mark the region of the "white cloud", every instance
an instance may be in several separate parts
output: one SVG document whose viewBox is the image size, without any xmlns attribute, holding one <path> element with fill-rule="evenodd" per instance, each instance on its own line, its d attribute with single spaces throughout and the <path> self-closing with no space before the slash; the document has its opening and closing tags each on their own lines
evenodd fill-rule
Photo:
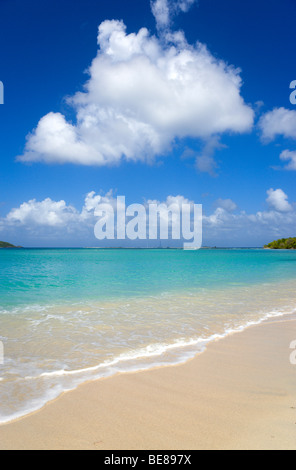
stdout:
<svg viewBox="0 0 296 470">
<path fill-rule="evenodd" d="M 262 116 L 259 122 L 259 127 L 262 133 L 262 138 L 266 141 L 270 141 L 274 140 L 277 136 L 281 135 L 288 138 L 296 139 L 296 111 L 287 109 L 282 107 L 280 108 L 276 108 L 272 111 L 268 112 Z"/>
<path fill-rule="evenodd" d="M 213 157 L 209 155 L 204 154 L 196 157 L 196 167 L 199 172 L 206 173 L 210 174 L 212 176 L 216 176 L 216 172 L 215 171 L 217 167 L 217 164 Z"/>
<path fill-rule="evenodd" d="M 214 155 L 217 150 L 220 150 L 227 147 L 225 145 L 221 144 L 219 136 L 211 136 L 206 142 L 200 154 L 196 156 L 196 167 L 198 171 L 207 173 L 214 177 L 217 176 L 216 171 L 218 165 L 214 158 Z"/>
<path fill-rule="evenodd" d="M 63 200 L 57 201 L 47 198 L 42 201 L 38 201 L 34 199 L 24 202 L 19 207 L 11 209 L 5 218 L 0 218 L 0 230 L 8 231 L 13 229 L 22 230 L 21 237 L 24 238 L 26 232 L 32 241 L 41 237 L 39 241 L 47 238 L 51 243 L 58 239 L 63 240 L 69 239 L 69 235 L 76 240 L 82 240 L 94 238 L 94 229 L 96 224 L 100 217 L 113 218 L 118 209 L 123 209 L 123 201 L 118 201 L 111 190 L 104 195 L 98 194 L 94 191 L 89 192 L 85 197 L 83 207 L 79 210 L 73 206 L 68 204 Z M 144 211 L 148 209 L 148 203 L 156 203 L 159 208 L 160 219 L 166 220 L 167 214 L 167 207 L 180 206 L 183 204 L 188 204 L 193 208 L 193 202 L 180 195 L 175 196 L 168 196 L 164 202 L 148 200 L 142 207 Z M 141 213 L 137 218 L 141 221 Z M 146 224 L 146 212 L 144 219 Z M 127 215 L 127 221 L 131 218 Z M 174 213 L 172 219 L 176 218 Z"/>
<path fill-rule="evenodd" d="M 296 151 L 294 151 L 284 150 L 280 155 L 280 159 L 283 161 L 289 161 L 287 165 L 284 166 L 284 169 L 289 170 L 296 170 Z"/>
<path fill-rule="evenodd" d="M 89 192 L 86 197 L 84 203 L 83 210 L 82 208 L 81 216 L 83 219 L 87 219 L 94 214 L 99 205 L 106 204 L 110 204 L 114 209 L 116 205 L 116 199 L 113 195 L 113 191 L 111 190 L 104 195 L 98 195 L 93 191 Z"/>
<path fill-rule="evenodd" d="M 155 200 L 147 200 L 146 205 L 147 209 L 149 204 L 157 204 L 159 208 L 159 211 L 160 217 L 166 217 L 167 213 L 167 208 L 175 206 L 176 209 L 177 207 L 181 210 L 183 205 L 187 205 L 190 206 L 190 211 L 192 211 L 194 203 L 194 201 L 192 201 L 185 197 L 181 195 L 174 196 L 170 195 L 163 201 Z"/>
<path fill-rule="evenodd" d="M 185 13 L 186 13 L 197 0 L 178 0 L 178 6 L 181 11 Z"/>
<path fill-rule="evenodd" d="M 45 116 L 40 120 L 36 129 L 28 138 L 24 155 L 19 158 L 24 162 L 31 162 L 42 161 L 45 163 L 80 163 L 83 155 L 88 164 L 95 164 L 104 163 L 103 155 L 97 152 L 95 148 L 87 144 L 86 141 L 79 137 L 76 127 L 66 121 L 65 117 L 61 113 L 50 113 Z"/>
<path fill-rule="evenodd" d="M 237 205 L 230 199 L 223 199 L 219 198 L 216 202 L 216 206 L 221 208 L 228 212 L 232 212 L 237 209 Z"/>
<path fill-rule="evenodd" d="M 137 33 L 127 34 L 125 26 L 122 21 L 103 21 L 99 27 L 98 38 L 99 50 L 89 69 L 89 79 L 85 85 L 85 92 L 78 93 L 69 100 L 76 114 L 76 123 L 69 123 L 62 114 L 50 112 L 40 120 L 35 130 L 28 136 L 24 154 L 18 158 L 23 162 L 68 163 L 87 165 L 103 165 L 118 164 L 123 158 L 134 161 L 147 161 L 168 151 L 175 139 L 189 137 L 207 140 L 215 136 L 230 132 L 243 133 L 249 131 L 253 126 L 254 113 L 250 106 L 246 105 L 240 93 L 242 83 L 240 71 L 213 57 L 204 45 L 198 43 L 194 46 L 188 45 L 182 32 L 169 33 L 169 43 L 150 35 L 147 29 L 143 28 Z M 179 2 L 179 9 L 186 9 L 191 2 Z"/>
<path fill-rule="evenodd" d="M 154 0 L 156 1 L 151 1 L 151 6 L 152 12 L 155 18 L 157 27 L 158 29 L 162 29 L 168 27 L 170 23 L 171 20 L 170 15 L 169 0 Z"/>
<path fill-rule="evenodd" d="M 31 225 L 54 226 L 52 227 L 62 226 L 77 218 L 77 212 L 75 208 L 71 206 L 67 206 L 63 200 L 57 202 L 50 199 L 51 198 L 47 198 L 43 201 L 39 202 L 34 199 L 23 203 L 17 208 L 12 209 L 9 213 L 6 218 L 7 221 L 13 223 L 19 223 L 22 225 Z"/>
<path fill-rule="evenodd" d="M 261 246 L 275 239 L 294 236 L 295 235 L 296 211 L 286 212 L 279 212 L 275 210 L 261 211 L 254 214 L 248 214 L 244 211 L 237 213 L 231 213 L 220 207 L 212 214 L 203 216 L 203 226 L 204 242 L 211 245 L 228 246 Z"/>
<path fill-rule="evenodd" d="M 270 206 L 272 208 L 279 212 L 287 212 L 292 210 L 293 209 L 291 205 L 290 205 L 288 201 L 288 196 L 281 189 L 277 189 L 275 190 L 271 188 L 267 192 L 268 197 L 266 201 Z"/>
<path fill-rule="evenodd" d="M 105 194 L 97 194 L 92 190 L 85 197 L 83 206 L 80 210 L 62 200 L 54 201 L 50 198 L 40 201 L 33 199 L 11 210 L 5 218 L 0 218 L 0 229 L 4 239 L 16 240 L 17 244 L 27 245 L 45 246 L 55 244 L 61 246 L 72 246 L 85 245 L 86 242 L 98 244 L 94 237 L 94 228 L 98 218 L 95 211 L 103 204 L 111 204 L 115 213 L 117 200 L 111 191 Z M 205 244 L 232 246 L 260 246 L 276 238 L 295 236 L 296 212 L 294 206 L 288 202 L 288 196 L 280 189 L 275 190 L 271 189 L 267 191 L 267 201 L 270 209 L 249 214 L 244 211 L 237 211 L 237 204 L 230 199 L 218 199 L 213 213 L 203 215 L 203 236 Z M 181 195 L 170 195 L 161 202 L 156 200 L 147 200 L 146 204 L 154 202 L 160 206 L 160 218 L 166 219 L 167 208 L 173 204 L 179 206 L 186 203 L 191 205 L 200 201 L 192 201 Z M 161 209 L 163 203 L 163 214 Z"/>
<path fill-rule="evenodd" d="M 163 206 L 165 212 L 166 212 L 165 207 L 170 207 L 168 206 L 175 205 L 181 208 L 183 204 L 184 205 L 186 204 L 192 206 L 195 202 L 188 199 L 182 195 L 172 196 L 174 195 L 170 195 L 163 201 L 148 199 L 146 202 L 146 206 L 147 208 L 149 204 L 156 204 L 160 206 Z"/>
<path fill-rule="evenodd" d="M 171 195 L 166 198 L 165 203 L 168 206 L 172 205 L 170 204 L 175 204 L 180 207 L 182 207 L 182 205 L 187 204 L 191 205 L 194 204 L 194 201 L 191 201 L 187 198 L 181 195 L 173 196 Z"/>
<path fill-rule="evenodd" d="M 173 17 L 179 13 L 182 12 L 186 13 L 197 0 L 151 0 L 151 6 L 152 12 L 155 18 L 157 27 L 160 30 L 165 29 L 170 27 Z"/>
<path fill-rule="evenodd" d="M 296 111 L 287 109 L 283 108 L 276 108 L 272 111 L 267 113 L 262 116 L 259 122 L 259 127 L 261 131 L 262 135 L 262 140 L 266 142 L 272 141 L 278 136 L 283 136 L 284 138 L 288 138 L 296 140 Z M 283 166 L 285 170 L 296 170 L 296 151 L 283 150 L 279 157 L 283 161 L 288 161 L 287 165 Z M 278 167 L 274 167 L 274 169 L 278 169 Z"/>
<path fill-rule="evenodd" d="M 50 198 L 40 201 L 33 199 L 23 203 L 17 208 L 13 208 L 7 215 L 5 219 L 2 219 L 2 223 L 6 223 L 9 225 L 19 225 L 27 227 L 29 229 L 39 227 L 68 228 L 74 225 L 77 226 L 88 223 L 90 225 L 95 222 L 94 215 L 95 210 L 99 204 L 109 203 L 114 207 L 116 200 L 110 191 L 104 195 L 98 195 L 93 191 L 87 194 L 85 198 L 83 207 L 81 211 L 77 210 L 74 206 L 68 204 L 63 200 L 55 201 Z"/>
<path fill-rule="evenodd" d="M 229 211 L 230 207 L 223 207 L 225 200 L 220 200 L 220 203 L 213 213 L 209 215 L 204 215 L 203 220 L 203 228 L 204 238 L 207 243 L 223 246 L 261 246 L 277 238 L 289 237 L 295 235 L 296 218 L 296 212 L 287 200 L 287 195 L 281 190 L 273 190 L 271 189 L 267 191 L 268 196 L 266 200 L 270 207 L 269 210 L 259 211 L 253 214 L 249 214 L 244 211 L 237 212 Z M 233 205 L 232 209 L 236 204 L 231 201 Z"/>
</svg>

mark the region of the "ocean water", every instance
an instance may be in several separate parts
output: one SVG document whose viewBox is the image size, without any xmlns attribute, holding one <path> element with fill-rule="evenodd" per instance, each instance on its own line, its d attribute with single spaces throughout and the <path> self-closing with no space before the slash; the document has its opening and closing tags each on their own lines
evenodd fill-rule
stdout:
<svg viewBox="0 0 296 470">
<path fill-rule="evenodd" d="M 178 363 L 187 360 L 203 350 L 209 342 L 268 318 L 296 312 L 296 252 L 253 249 L 227 249 L 190 251 L 174 250 L 49 249 L 24 249 L 20 250 L 0 250 L 0 337 L 4 350 L 4 363 L 0 365 L 0 423 L 4 423 L 38 409 L 64 391 L 73 389 L 85 381 L 109 376 L 116 373 Z"/>
</svg>

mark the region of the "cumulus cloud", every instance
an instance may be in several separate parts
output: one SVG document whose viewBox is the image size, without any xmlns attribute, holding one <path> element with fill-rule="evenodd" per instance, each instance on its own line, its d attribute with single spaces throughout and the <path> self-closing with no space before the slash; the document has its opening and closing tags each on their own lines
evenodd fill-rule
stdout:
<svg viewBox="0 0 296 470">
<path fill-rule="evenodd" d="M 11 210 L 5 218 L 0 219 L 1 224 L 15 225 L 22 226 L 29 228 L 37 228 L 35 226 L 63 228 L 73 224 L 88 223 L 90 226 L 94 223 L 99 212 L 108 205 L 113 212 L 111 213 L 116 213 L 117 209 L 123 207 L 122 202 L 115 197 L 112 190 L 104 194 L 98 194 L 94 191 L 89 192 L 85 197 L 83 206 L 80 211 L 72 205 L 67 204 L 64 200 L 57 201 L 47 198 L 42 201 L 38 201 L 34 199 L 24 202 L 18 207 Z M 174 196 L 170 195 L 163 201 L 149 199 L 142 206 L 148 208 L 149 204 L 153 203 L 159 205 L 160 209 L 160 215 L 166 213 L 166 207 L 174 206 L 181 208 L 182 204 L 187 204 L 193 207 L 194 202 L 189 200 L 181 195 Z"/>
<path fill-rule="evenodd" d="M 176 139 L 191 137 L 207 141 L 213 137 L 225 133 L 243 133 L 251 130 L 255 112 L 245 103 L 240 93 L 242 82 L 239 70 L 212 56 L 205 45 L 198 43 L 193 46 L 188 44 L 182 32 L 175 32 L 168 34 L 169 40 L 150 35 L 147 29 L 143 28 L 137 33 L 127 34 L 126 27 L 122 21 L 103 21 L 99 27 L 98 34 L 98 52 L 89 69 L 89 78 L 82 91 L 67 100 L 76 114 L 76 122 L 70 122 L 60 113 L 51 112 L 41 118 L 35 130 L 28 135 L 24 153 L 17 158 L 22 162 L 67 163 L 86 165 L 107 165 L 118 164 L 123 159 L 130 161 L 148 161 L 167 152 Z M 178 1 L 178 9 L 184 11 L 194 2 Z M 211 165 L 211 162 L 200 161 L 200 168 Z M 164 2 L 153 2 L 154 9 L 162 6 Z"/>
<path fill-rule="evenodd" d="M 284 150 L 280 155 L 280 159 L 287 162 L 288 160 L 287 166 L 286 164 L 283 169 L 291 171 L 290 170 L 295 171 L 296 169 L 296 151 L 294 151 Z"/>
<path fill-rule="evenodd" d="M 41 118 L 36 130 L 28 137 L 25 154 L 18 159 L 24 162 L 31 162 L 42 161 L 45 163 L 80 163 L 83 155 L 89 164 L 98 164 L 104 157 L 95 150 L 96 149 L 79 137 L 76 127 L 66 121 L 65 117 L 61 114 L 52 112 Z"/>
<path fill-rule="evenodd" d="M 283 108 L 277 108 L 263 115 L 259 121 L 259 127 L 261 131 L 263 142 L 270 142 L 274 140 L 279 136 L 283 136 L 284 138 L 296 140 L 296 111 L 287 109 L 282 107 Z M 285 150 L 280 153 L 280 160 L 288 162 L 283 168 L 288 171 L 292 170 L 296 170 L 296 151 Z M 274 169 L 280 169 L 280 167 L 274 167 Z"/>
<path fill-rule="evenodd" d="M 81 210 L 62 200 L 58 202 L 48 198 L 42 201 L 32 200 L 23 203 L 18 207 L 11 210 L 6 217 L 0 219 L 0 229 L 3 237 L 13 234 L 13 238 L 20 244 L 25 244 L 26 234 L 30 245 L 33 239 L 37 245 L 46 246 L 46 244 L 59 243 L 65 246 L 69 246 L 68 240 L 71 246 L 85 245 L 86 240 L 97 245 L 94 235 L 94 228 L 100 216 L 99 210 L 108 204 L 116 212 L 117 200 L 112 191 L 102 195 L 92 191 L 86 195 Z M 217 199 L 215 210 L 210 214 L 203 213 L 203 236 L 205 244 L 232 246 L 260 246 L 276 238 L 294 236 L 296 221 L 296 212 L 293 204 L 288 203 L 288 196 L 280 189 L 268 189 L 266 201 L 269 207 L 265 210 L 249 214 L 243 210 L 238 211 L 237 204 L 231 199 Z M 148 204 L 157 204 L 159 211 L 160 220 L 167 220 L 167 208 L 172 208 L 172 218 L 169 224 L 178 217 L 173 211 L 173 207 L 177 208 L 187 204 L 192 214 L 194 201 L 190 200 L 182 195 L 169 195 L 162 201 L 150 199 L 145 202 L 147 211 Z M 138 218 L 139 223 L 143 214 L 139 213 Z"/>
<path fill-rule="evenodd" d="M 288 212 L 292 210 L 293 209 L 291 205 L 288 201 L 288 197 L 284 192 L 283 190 L 279 189 L 274 190 L 272 188 L 267 191 L 268 199 L 267 197 L 267 202 L 270 206 L 272 208 L 279 212 Z"/>
<path fill-rule="evenodd" d="M 151 6 L 152 12 L 155 18 L 157 27 L 160 30 L 162 30 L 170 27 L 173 17 L 179 13 L 182 12 L 186 13 L 197 0 L 151 0 Z"/>
<path fill-rule="evenodd" d="M 237 209 L 237 205 L 230 199 L 223 199 L 219 198 L 216 202 L 216 206 L 219 208 L 221 208 L 227 212 L 232 212 L 236 210 Z"/>
<path fill-rule="evenodd" d="M 23 203 L 18 207 L 11 210 L 5 218 L 0 218 L 0 230 L 8 231 L 12 229 L 22 230 L 22 239 L 26 233 L 30 235 L 30 240 L 47 238 L 51 242 L 57 239 L 65 240 L 71 236 L 77 240 L 94 239 L 94 230 L 97 222 L 103 217 L 105 223 L 116 218 L 115 233 L 118 227 L 125 230 L 124 221 L 119 222 L 117 219 L 118 211 L 126 211 L 126 223 L 135 218 L 135 213 L 140 207 L 142 210 L 137 216 L 137 220 L 142 226 L 148 224 L 148 217 L 145 216 L 149 211 L 149 204 L 156 204 L 160 220 L 166 222 L 168 215 L 167 207 L 173 211 L 168 220 L 170 226 L 173 221 L 178 219 L 178 209 L 186 203 L 190 213 L 193 208 L 193 202 L 180 195 L 174 196 L 168 196 L 165 201 L 149 200 L 140 206 L 138 204 L 129 206 L 122 198 L 116 198 L 111 190 L 105 194 L 98 194 L 94 191 L 89 192 L 85 197 L 83 207 L 79 210 L 73 206 L 68 204 L 63 200 L 57 201 L 47 198 L 42 201 L 38 201 L 33 199 Z M 154 226 L 157 228 L 157 218 Z"/>
<path fill-rule="evenodd" d="M 151 6 L 152 12 L 155 18 L 157 27 L 158 29 L 162 29 L 168 27 L 171 19 L 170 16 L 169 0 L 154 0 L 156 1 L 151 1 Z"/>
<path fill-rule="evenodd" d="M 215 203 L 218 206 L 212 214 L 203 216 L 203 231 L 205 239 L 209 243 L 217 244 L 217 240 L 222 240 L 222 246 L 261 246 L 276 238 L 280 238 L 294 236 L 296 220 L 296 212 L 291 204 L 289 204 L 287 195 L 280 189 L 276 190 L 271 189 L 267 191 L 267 197 L 266 201 L 270 209 L 249 214 L 245 211 L 235 211 L 234 206 L 237 205 L 233 202 L 224 204 L 226 200 L 219 200 Z"/>
<path fill-rule="evenodd" d="M 105 204 L 109 204 L 114 210 L 116 207 L 116 201 L 117 201 L 113 194 L 112 190 L 111 190 L 104 195 L 98 194 L 94 191 L 89 192 L 85 198 L 84 203 L 84 205 L 81 214 L 81 218 L 83 219 L 87 219 L 93 215 L 94 215 L 96 211 L 99 206 Z"/>
<path fill-rule="evenodd" d="M 280 108 L 276 108 L 272 111 L 266 113 L 260 118 L 259 123 L 259 127 L 261 131 L 262 135 L 262 139 L 266 141 L 272 141 L 278 136 L 282 135 L 286 138 L 296 139 L 296 111 L 287 109 L 282 107 Z"/>
<path fill-rule="evenodd" d="M 76 226 L 89 222 L 90 224 L 94 222 L 94 213 L 99 204 L 107 203 L 114 206 L 116 201 L 111 191 L 103 195 L 96 194 L 93 190 L 86 195 L 81 212 L 72 205 L 68 205 L 64 200 L 57 201 L 47 198 L 42 201 L 38 201 L 33 199 L 23 203 L 18 207 L 11 210 L 7 215 L 5 219 L 2 219 L 2 223 L 6 223 L 9 225 L 18 225 L 26 227 L 29 229 L 38 227 L 68 228 L 75 225 Z"/>
<path fill-rule="evenodd" d="M 295 231 L 296 217 L 295 211 L 287 212 L 279 212 L 275 210 L 259 211 L 254 214 L 249 214 L 244 211 L 237 213 L 231 213 L 220 207 L 212 214 L 203 216 L 203 226 L 204 240 L 209 244 L 219 244 L 223 246 L 262 246 L 270 241 L 279 238 L 294 236 Z"/>
<path fill-rule="evenodd" d="M 63 200 L 57 202 L 50 199 L 51 198 L 47 198 L 40 202 L 35 199 L 23 203 L 17 208 L 12 209 L 9 213 L 6 218 L 7 221 L 13 223 L 18 223 L 22 225 L 32 225 L 55 226 L 61 226 L 77 218 L 77 212 L 75 208 L 71 206 L 67 206 Z"/>
</svg>

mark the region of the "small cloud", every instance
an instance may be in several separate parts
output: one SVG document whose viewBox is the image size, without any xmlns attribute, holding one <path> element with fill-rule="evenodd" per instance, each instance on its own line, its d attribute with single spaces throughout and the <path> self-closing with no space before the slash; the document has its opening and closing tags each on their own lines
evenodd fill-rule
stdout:
<svg viewBox="0 0 296 470">
<path fill-rule="evenodd" d="M 257 101 L 254 106 L 254 111 L 257 116 L 261 111 L 262 107 L 264 106 L 264 102 L 262 101 Z"/>
<path fill-rule="evenodd" d="M 288 201 L 288 196 L 280 189 L 273 190 L 272 188 L 267 191 L 268 196 L 266 200 L 270 207 L 275 210 L 279 212 L 288 212 L 293 210 L 292 206 L 290 205 Z"/>
<path fill-rule="evenodd" d="M 156 21 L 156 25 L 159 30 L 169 27 L 171 19 L 171 14 L 168 0 L 154 0 L 156 1 L 151 1 L 151 7 L 153 15 L 154 16 Z"/>
<path fill-rule="evenodd" d="M 157 29 L 161 31 L 169 28 L 174 17 L 181 12 L 185 13 L 188 12 L 191 7 L 197 0 L 151 0 L 151 9 L 156 21 Z"/>
<path fill-rule="evenodd" d="M 227 147 L 220 142 L 220 136 L 213 136 L 207 140 L 202 150 L 201 154 L 196 157 L 196 167 L 199 172 L 207 173 L 213 177 L 217 176 L 216 170 L 218 169 L 218 165 L 214 158 L 214 155 L 216 151 Z"/>
<path fill-rule="evenodd" d="M 237 209 L 237 205 L 230 199 L 223 199 L 219 198 L 215 203 L 216 207 L 218 207 L 222 208 L 228 212 L 232 212 L 236 210 Z"/>
<path fill-rule="evenodd" d="M 196 151 L 193 150 L 193 149 L 186 147 L 181 156 L 181 160 L 192 159 L 192 158 L 196 158 Z"/>
<path fill-rule="evenodd" d="M 276 108 L 272 111 L 268 112 L 261 117 L 258 124 L 260 131 L 261 129 L 262 141 L 269 142 L 273 140 L 278 136 L 282 135 L 283 137 L 288 138 L 296 139 L 296 111 L 286 109 L 282 107 L 280 108 Z"/>
<path fill-rule="evenodd" d="M 290 171 L 296 171 L 296 151 L 294 151 L 284 150 L 280 155 L 280 159 L 283 161 L 288 161 L 287 165 L 284 166 L 284 169 Z"/>
<path fill-rule="evenodd" d="M 218 166 L 216 162 L 213 157 L 205 154 L 204 155 L 198 156 L 196 157 L 196 161 L 195 165 L 198 171 L 204 173 L 208 173 L 211 177 L 216 177 L 217 175 L 215 170 L 216 170 Z"/>
</svg>

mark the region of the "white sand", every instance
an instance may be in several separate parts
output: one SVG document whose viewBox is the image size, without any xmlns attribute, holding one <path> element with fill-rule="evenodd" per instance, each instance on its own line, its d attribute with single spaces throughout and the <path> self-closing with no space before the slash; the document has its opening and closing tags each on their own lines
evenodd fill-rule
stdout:
<svg viewBox="0 0 296 470">
<path fill-rule="evenodd" d="M 37 412 L 12 423 L 0 426 L 0 449 L 95 449 L 118 450 L 251 449 L 296 449 L 296 366 L 290 364 L 290 343 L 296 339 L 296 318 L 288 316 L 264 323 L 210 344 L 205 352 L 183 365 L 159 368 L 143 372 L 122 374 L 82 385 L 77 390 L 66 393 Z"/>
</svg>

